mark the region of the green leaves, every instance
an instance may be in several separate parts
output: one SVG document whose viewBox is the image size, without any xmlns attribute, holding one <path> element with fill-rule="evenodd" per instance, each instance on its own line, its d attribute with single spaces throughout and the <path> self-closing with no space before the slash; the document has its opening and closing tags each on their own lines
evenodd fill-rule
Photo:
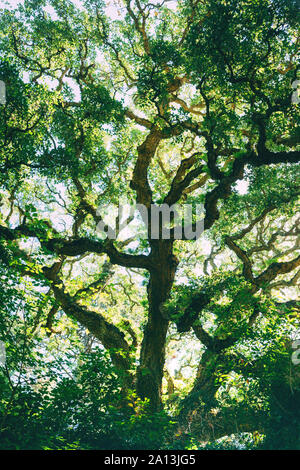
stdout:
<svg viewBox="0 0 300 470">
<path fill-rule="evenodd" d="M 83 89 L 81 97 L 81 107 L 83 111 L 83 118 L 85 117 L 94 119 L 98 123 L 112 123 L 121 125 L 124 117 L 124 112 L 121 103 L 113 99 L 107 89 L 103 86 L 99 84 L 100 85 L 92 85 Z"/>
</svg>

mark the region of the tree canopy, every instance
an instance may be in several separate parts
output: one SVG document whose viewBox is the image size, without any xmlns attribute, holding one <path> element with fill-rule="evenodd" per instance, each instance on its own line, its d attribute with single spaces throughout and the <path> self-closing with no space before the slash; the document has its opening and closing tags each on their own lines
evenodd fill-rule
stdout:
<svg viewBox="0 0 300 470">
<path fill-rule="evenodd" d="M 4 448 L 215 448 L 222 445 L 274 448 L 300 448 L 300 379 L 295 341 L 299 336 L 299 179 L 300 144 L 298 83 L 299 9 L 296 0 L 118 0 L 112 4 L 101 0 L 25 0 L 16 7 L 2 6 L 0 21 L 0 80 L 5 84 L 5 100 L 0 103 L 0 301 L 0 339 L 6 347 L 6 360 L 0 367 L 0 439 Z M 99 231 L 99 223 L 119 226 L 113 208 L 126 202 L 141 208 L 150 216 L 153 207 L 203 207 L 201 237 L 175 236 L 175 222 L 171 217 L 169 236 L 153 237 L 153 220 L 148 216 L 143 235 L 136 228 L 137 214 L 127 220 L 129 229 L 117 231 L 116 240 Z M 194 210 L 191 228 L 199 222 Z"/>
</svg>

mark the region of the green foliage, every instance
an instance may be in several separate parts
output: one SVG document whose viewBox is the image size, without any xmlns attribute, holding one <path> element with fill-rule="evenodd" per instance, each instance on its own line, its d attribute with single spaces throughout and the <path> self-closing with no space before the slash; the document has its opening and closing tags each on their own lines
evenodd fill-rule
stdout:
<svg viewBox="0 0 300 470">
<path fill-rule="evenodd" d="M 1 416 L 2 422 L 1 449 L 106 449 L 159 449 L 171 428 L 170 418 L 163 412 L 149 414 L 148 403 L 138 399 L 134 393 L 128 392 L 125 396 L 122 390 L 122 376 L 112 365 L 107 354 L 97 348 L 91 353 L 79 354 L 74 360 L 73 367 L 67 375 L 61 359 L 45 365 L 40 357 L 35 363 L 35 368 L 26 382 L 19 386 L 12 397 L 9 393 L 9 387 L 4 375 L 0 374 L 2 395 L 1 402 Z"/>
</svg>

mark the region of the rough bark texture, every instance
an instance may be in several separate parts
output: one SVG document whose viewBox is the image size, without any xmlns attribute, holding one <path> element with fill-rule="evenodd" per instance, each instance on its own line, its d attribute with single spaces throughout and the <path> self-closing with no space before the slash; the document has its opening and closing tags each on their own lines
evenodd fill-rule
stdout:
<svg viewBox="0 0 300 470">
<path fill-rule="evenodd" d="M 166 338 L 169 322 L 164 316 L 162 312 L 161 306 L 167 299 L 173 284 L 176 268 L 178 263 L 176 259 L 172 254 L 172 243 L 169 241 L 157 241 L 157 243 L 152 243 L 153 247 L 151 257 L 156 267 L 150 274 L 150 278 L 148 286 L 148 301 L 149 305 L 148 320 L 145 330 L 141 349 L 140 364 L 137 375 L 137 391 L 141 398 L 148 398 L 153 409 L 159 408 L 161 401 L 161 390 L 165 357 L 165 350 Z"/>
</svg>

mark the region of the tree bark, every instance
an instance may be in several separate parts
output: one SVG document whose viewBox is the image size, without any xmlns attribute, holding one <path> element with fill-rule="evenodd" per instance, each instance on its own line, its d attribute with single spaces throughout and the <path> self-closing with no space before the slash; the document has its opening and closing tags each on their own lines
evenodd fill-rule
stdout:
<svg viewBox="0 0 300 470">
<path fill-rule="evenodd" d="M 155 267 L 150 273 L 150 278 L 147 290 L 148 292 L 148 321 L 144 333 L 144 337 L 142 342 L 140 358 L 140 364 L 137 371 L 137 393 L 143 399 L 148 398 L 150 402 L 150 407 L 154 411 L 160 408 L 161 404 L 161 393 L 163 373 L 165 358 L 165 351 L 166 339 L 169 322 L 164 316 L 161 310 L 161 305 L 167 300 L 174 281 L 175 272 L 178 262 L 176 258 L 172 255 L 172 242 L 168 240 L 160 240 L 155 243 L 152 242 L 152 250 L 151 257 L 154 262 Z"/>
</svg>

